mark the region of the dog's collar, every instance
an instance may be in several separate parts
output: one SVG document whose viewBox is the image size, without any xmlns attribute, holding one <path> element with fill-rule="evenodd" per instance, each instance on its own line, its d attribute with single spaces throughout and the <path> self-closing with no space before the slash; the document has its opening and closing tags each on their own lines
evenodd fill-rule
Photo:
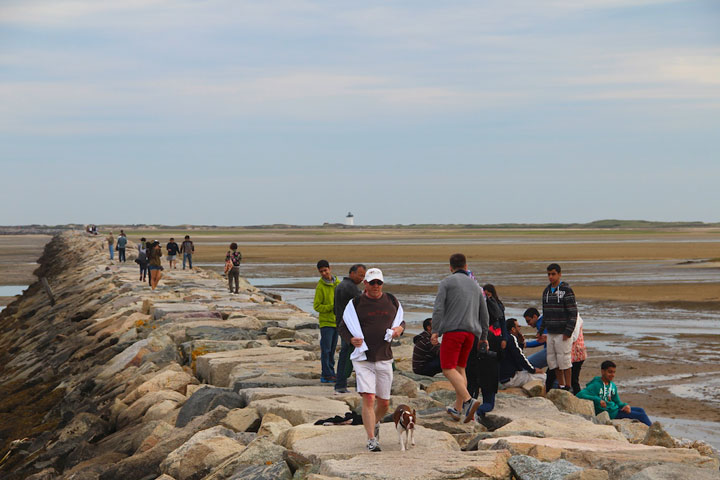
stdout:
<svg viewBox="0 0 720 480">
<path fill-rule="evenodd" d="M 403 415 L 401 415 L 399 421 L 400 425 L 404 428 L 405 428 L 406 430 L 408 425 L 405 424 L 403 420 L 404 420 Z M 408 416 L 412 418 L 412 415 L 408 413 Z M 405 413 L 404 411 L 403 413 Z M 412 423 L 414 423 L 413 421 Z"/>
</svg>

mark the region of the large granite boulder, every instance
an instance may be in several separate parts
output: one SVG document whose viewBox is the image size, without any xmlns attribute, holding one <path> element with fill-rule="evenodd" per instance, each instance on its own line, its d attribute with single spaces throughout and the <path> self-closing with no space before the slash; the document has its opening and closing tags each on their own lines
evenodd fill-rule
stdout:
<svg viewBox="0 0 720 480">
<path fill-rule="evenodd" d="M 546 398 L 551 401 L 560 411 L 573 414 L 583 415 L 590 418 L 595 416 L 594 405 L 592 401 L 578 398 L 570 392 L 559 389 L 552 389 L 547 393 Z"/>
<path fill-rule="evenodd" d="M 255 408 L 261 416 L 271 413 L 288 420 L 291 424 L 296 425 L 307 423 L 313 423 L 320 419 L 329 418 L 336 415 L 343 416 L 349 411 L 348 406 L 345 402 L 321 397 L 284 396 L 252 401 L 249 406 Z"/>
<path fill-rule="evenodd" d="M 182 428 L 194 418 L 214 409 L 219 406 L 223 406 L 229 409 L 242 408 L 244 403 L 238 394 L 228 389 L 208 386 L 204 386 L 193 393 L 185 402 L 179 412 L 175 426 Z"/>
<path fill-rule="evenodd" d="M 514 476 L 518 480 L 563 480 L 571 474 L 582 470 L 583 469 L 565 460 L 558 460 L 554 462 L 543 462 L 526 455 L 517 455 L 511 457 L 508 462 Z"/>
<path fill-rule="evenodd" d="M 226 459 L 241 452 L 245 449 L 245 445 L 239 442 L 233 431 L 220 426 L 217 426 L 197 433 L 179 447 L 170 453 L 160 465 L 160 470 L 178 480 L 198 480 L 204 477 L 214 467 L 221 464 Z"/>
</svg>

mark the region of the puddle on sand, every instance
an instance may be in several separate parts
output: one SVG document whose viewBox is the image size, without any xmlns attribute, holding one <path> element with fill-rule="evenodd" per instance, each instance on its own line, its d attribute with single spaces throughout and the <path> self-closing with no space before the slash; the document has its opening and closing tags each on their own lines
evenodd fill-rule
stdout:
<svg viewBox="0 0 720 480">
<path fill-rule="evenodd" d="M 22 286 L 14 285 L 5 285 L 0 287 L 0 297 L 5 296 L 14 296 L 22 294 L 23 291 L 29 287 L 26 285 L 20 285 Z"/>
</svg>

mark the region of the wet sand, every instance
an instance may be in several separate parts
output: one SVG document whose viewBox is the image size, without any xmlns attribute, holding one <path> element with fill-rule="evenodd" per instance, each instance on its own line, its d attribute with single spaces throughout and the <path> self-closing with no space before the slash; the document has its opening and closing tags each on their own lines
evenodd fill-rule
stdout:
<svg viewBox="0 0 720 480">
<path fill-rule="evenodd" d="M 336 274 L 343 275 L 350 263 L 361 262 L 398 271 L 392 278 L 400 280 L 404 269 L 421 267 L 435 274 L 426 284 L 389 284 L 390 291 L 402 295 L 433 295 L 437 287 L 436 279 L 447 273 L 446 261 L 451 253 L 461 251 L 468 256 L 470 266 L 478 273 L 493 271 L 492 280 L 507 305 L 520 306 L 539 303 L 539 296 L 545 283 L 544 266 L 553 261 L 563 264 L 565 277 L 574 288 L 580 302 L 617 305 L 626 309 L 629 326 L 633 321 L 633 312 L 648 305 L 671 312 L 673 308 L 696 310 L 706 316 L 720 310 L 720 263 L 707 260 L 720 258 L 720 229 L 691 229 L 676 231 L 491 231 L 455 229 L 350 230 L 346 229 L 270 230 L 245 229 L 220 232 L 189 231 L 197 247 L 194 262 L 221 265 L 229 242 L 238 241 L 243 257 L 242 275 L 270 277 L 297 277 L 306 281 L 275 282 L 275 287 L 314 288 L 315 261 L 324 257 L 334 265 Z M 720 335 L 703 336 L 687 318 L 678 327 L 680 338 L 671 335 L 637 341 L 620 333 L 607 334 L 587 328 L 585 337 L 589 347 L 589 357 L 582 370 L 581 380 L 583 384 L 599 373 L 599 364 L 610 357 L 619 365 L 617 379 L 624 402 L 644 407 L 653 416 L 720 422 L 720 367 L 717 361 L 708 361 L 708 352 L 720 352 Z M 38 236 L 0 236 L 0 285 L 26 285 L 34 281 L 31 273 L 48 237 Z M 166 243 L 170 235 L 182 240 L 185 231 L 127 231 L 132 242 L 142 235 Z"/>
</svg>

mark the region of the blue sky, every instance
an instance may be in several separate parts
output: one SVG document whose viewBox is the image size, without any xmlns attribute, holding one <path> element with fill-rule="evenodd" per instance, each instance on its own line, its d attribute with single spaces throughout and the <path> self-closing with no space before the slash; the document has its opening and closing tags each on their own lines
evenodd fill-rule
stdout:
<svg viewBox="0 0 720 480">
<path fill-rule="evenodd" d="M 340 221 L 351 210 L 358 224 L 546 222 L 582 222 L 605 218 L 720 221 L 720 155 L 720 2 L 714 1 L 612 0 L 347 2 L 337 1 L 141 0 L 6 0 L 0 3 L 0 224 L 137 223 L 245 225 L 278 223 L 311 224 Z"/>
</svg>

